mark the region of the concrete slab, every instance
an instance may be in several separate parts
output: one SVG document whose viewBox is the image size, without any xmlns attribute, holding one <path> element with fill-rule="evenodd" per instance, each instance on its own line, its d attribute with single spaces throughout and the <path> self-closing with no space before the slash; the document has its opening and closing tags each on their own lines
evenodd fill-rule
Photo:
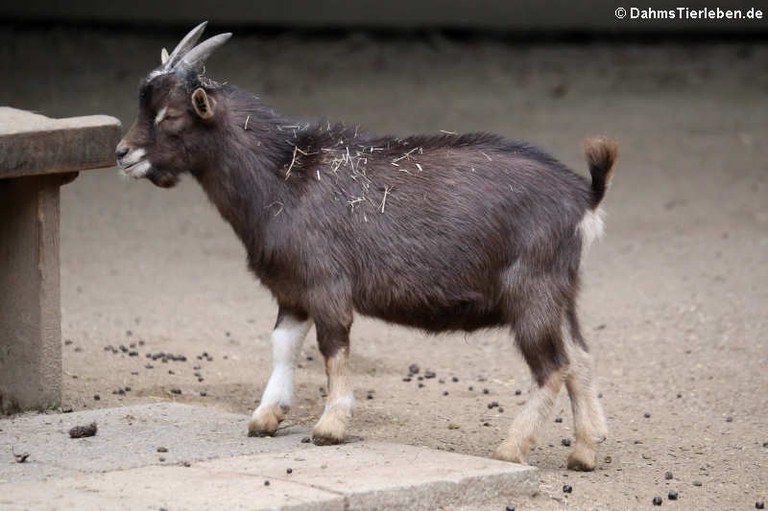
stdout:
<svg viewBox="0 0 768 511">
<path fill-rule="evenodd" d="M 121 470 L 155 464 L 166 465 L 265 452 L 281 452 L 309 446 L 300 442 L 302 436 L 289 429 L 274 438 L 247 438 L 247 417 L 213 409 L 166 402 L 162 403 L 85 411 L 67 414 L 22 415 L 0 421 L 0 456 L 7 456 L 8 463 L 0 463 L 0 481 L 20 481 L 59 477 L 82 472 L 97 472 Z M 68 432 L 71 427 L 97 422 L 98 432 L 93 438 L 69 439 Z M 10 451 L 30 453 L 28 461 L 22 464 L 14 463 Z M 164 447 L 168 452 L 158 453 L 158 447 Z"/>
<path fill-rule="evenodd" d="M 252 510 L 343 511 L 345 507 L 344 496 L 306 486 L 279 480 L 272 481 L 266 487 L 263 479 L 245 474 L 212 471 L 195 467 L 163 467 L 153 466 L 121 471 L 87 475 L 43 482 L 38 481 L 15 484 L 0 485 L 0 509 L 7 511 L 36 510 L 154 510 Z"/>
<path fill-rule="evenodd" d="M 348 509 L 411 510 L 478 504 L 492 498 L 508 495 L 531 495 L 538 490 L 538 478 L 535 469 L 531 467 L 413 446 L 362 441 L 343 445 L 217 460 L 197 464 L 214 472 L 232 472 L 257 476 L 271 480 L 284 480 L 334 492 L 345 496 Z M 292 474 L 286 474 L 289 467 Z"/>
<path fill-rule="evenodd" d="M 42 115 L 0 105 L 0 179 L 47 174 L 74 172 L 88 169 L 113 167 L 115 164 L 114 150 L 120 138 L 121 124 L 118 119 L 104 115 L 96 115 L 58 119 L 49 118 Z"/>
<path fill-rule="evenodd" d="M 0 420 L 0 452 L 8 453 L 5 463 L 0 463 L 0 509 L 239 509 L 333 510 L 350 509 L 401 510 L 476 504 L 497 497 L 536 493 L 539 479 L 534 468 L 412 446 L 358 441 L 328 448 L 300 442 L 308 433 L 300 428 L 286 430 L 275 438 L 247 438 L 246 431 L 247 417 L 206 408 L 170 403 L 164 403 L 63 414 L 26 416 Z M 99 425 L 97 436 L 70 440 L 68 429 L 94 421 Z M 28 462 L 15 464 L 11 452 L 29 452 Z M 168 452 L 158 452 L 160 446 Z"/>
<path fill-rule="evenodd" d="M 114 166 L 114 147 L 120 138 L 120 120 L 103 115 L 62 119 L 52 119 L 26 111 L 0 106 L 0 290 L 0 414 L 32 409 L 41 410 L 57 406 L 61 399 L 62 358 L 60 302 L 59 235 L 59 187 L 74 180 L 80 170 Z"/>
</svg>

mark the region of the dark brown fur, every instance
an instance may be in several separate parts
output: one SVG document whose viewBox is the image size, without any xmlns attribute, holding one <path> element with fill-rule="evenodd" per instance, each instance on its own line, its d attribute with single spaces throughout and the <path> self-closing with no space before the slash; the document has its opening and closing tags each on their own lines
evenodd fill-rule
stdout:
<svg viewBox="0 0 768 511">
<path fill-rule="evenodd" d="M 142 84 L 140 116 L 124 140 L 124 147 L 145 148 L 153 167 L 147 177 L 160 186 L 172 186 L 185 171 L 193 175 L 245 245 L 250 269 L 273 294 L 282 310 L 310 316 L 316 324 L 321 352 L 328 357 L 348 345 L 353 311 L 432 332 L 509 326 L 538 384 L 543 384 L 551 372 L 568 364 L 560 329 L 566 314 L 575 340 L 584 345 L 575 315 L 582 238 L 576 228 L 586 212 L 601 203 L 616 154 L 615 145 L 598 139 L 585 146 L 592 183 L 534 147 L 487 134 L 418 136 L 402 138 L 376 136 L 355 128 L 325 122 L 297 123 L 281 118 L 249 93 L 230 86 L 221 86 L 192 75 L 166 74 Z M 202 85 L 216 107 L 212 120 L 196 117 L 189 95 Z M 153 118 L 164 104 L 174 111 L 174 119 L 154 127 Z"/>
</svg>

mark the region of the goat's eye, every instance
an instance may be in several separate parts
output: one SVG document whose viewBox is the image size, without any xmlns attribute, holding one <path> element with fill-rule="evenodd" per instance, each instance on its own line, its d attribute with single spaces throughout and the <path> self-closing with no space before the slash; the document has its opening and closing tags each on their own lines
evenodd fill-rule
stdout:
<svg viewBox="0 0 768 511">
<path fill-rule="evenodd" d="M 172 111 L 167 109 L 169 108 L 165 107 L 156 113 L 155 120 L 155 124 L 158 125 L 167 120 L 173 120 L 177 119 L 181 117 L 181 114 L 177 111 Z"/>
</svg>

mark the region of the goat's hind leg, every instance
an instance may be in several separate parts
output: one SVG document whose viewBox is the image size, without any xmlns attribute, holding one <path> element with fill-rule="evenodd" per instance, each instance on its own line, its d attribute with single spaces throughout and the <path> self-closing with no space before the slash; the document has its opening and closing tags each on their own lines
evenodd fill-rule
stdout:
<svg viewBox="0 0 768 511">
<path fill-rule="evenodd" d="M 546 315 L 530 314 L 516 326 L 516 341 L 531 371 L 534 381 L 534 387 L 527 402 L 512 422 L 507 438 L 497 449 L 493 457 L 501 460 L 524 463 L 529 449 L 535 444 L 536 434 L 546 423 L 562 386 L 567 369 L 567 359 L 559 326 L 559 318 L 554 321 L 541 321 Z"/>
<path fill-rule="evenodd" d="M 275 327 L 272 333 L 272 351 L 273 361 L 272 372 L 259 405 L 253 413 L 248 426 L 249 436 L 270 436 L 274 434 L 280 423 L 285 417 L 292 404 L 294 387 L 294 371 L 301 349 L 303 341 L 312 324 L 311 320 L 305 313 L 280 307 Z"/>
<path fill-rule="evenodd" d="M 324 357 L 328 384 L 328 393 L 324 412 L 313 429 L 312 440 L 317 445 L 329 445 L 338 444 L 344 441 L 347 425 L 351 416 L 351 410 L 354 403 L 354 399 L 349 377 L 349 332 L 351 321 L 342 323 L 317 321 L 316 325 L 319 347 Z"/>
<path fill-rule="evenodd" d="M 571 309 L 563 326 L 563 334 L 570 363 L 565 382 L 571 402 L 574 422 L 575 442 L 574 450 L 570 453 L 567 463 L 568 468 L 572 470 L 591 471 L 596 467 L 596 444 L 603 441 L 607 433 L 606 421 L 602 407 L 598 399 L 593 376 L 593 360 L 581 335 L 575 311 Z"/>
</svg>

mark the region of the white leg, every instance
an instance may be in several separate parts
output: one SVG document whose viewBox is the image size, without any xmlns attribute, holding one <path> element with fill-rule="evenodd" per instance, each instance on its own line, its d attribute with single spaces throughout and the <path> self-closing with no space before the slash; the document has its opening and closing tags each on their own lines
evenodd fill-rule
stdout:
<svg viewBox="0 0 768 511">
<path fill-rule="evenodd" d="M 249 436 L 261 436 L 274 434 L 279 424 L 285 417 L 292 404 L 294 387 L 294 371 L 301 349 L 303 341 L 312 324 L 311 319 L 306 319 L 281 311 L 278 317 L 278 321 L 272 334 L 272 345 L 273 363 L 272 372 L 259 405 L 253 413 L 249 425 Z"/>
</svg>

